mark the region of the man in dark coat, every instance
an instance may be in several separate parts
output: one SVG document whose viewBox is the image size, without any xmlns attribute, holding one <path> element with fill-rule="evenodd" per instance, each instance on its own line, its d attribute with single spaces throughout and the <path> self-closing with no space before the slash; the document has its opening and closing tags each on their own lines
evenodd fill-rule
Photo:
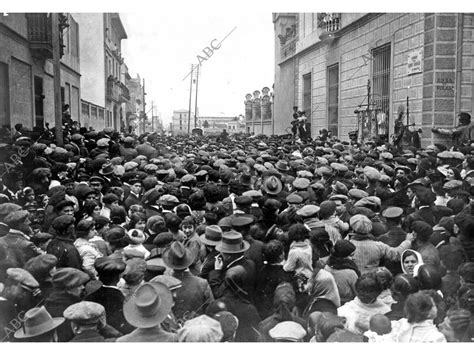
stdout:
<svg viewBox="0 0 474 355">
<path fill-rule="evenodd" d="M 74 245 L 74 227 L 75 217 L 68 215 L 63 215 L 54 219 L 51 225 L 54 231 L 54 239 L 47 245 L 47 253 L 55 256 L 58 260 L 56 267 L 60 268 L 63 267 L 69 267 L 81 270 L 82 268 L 82 260 L 77 249 Z"/>
<path fill-rule="evenodd" d="M 94 266 L 98 273 L 100 282 L 95 285 L 95 290 L 89 290 L 88 294 L 85 298 L 86 301 L 95 302 L 101 304 L 105 309 L 107 323 L 114 328 L 124 334 L 127 334 L 133 330 L 133 328 L 125 319 L 123 312 L 124 297 L 122 293 L 116 286 L 120 279 L 120 275 L 126 269 L 126 264 L 121 260 L 108 257 L 104 257 L 96 260 Z"/>
<path fill-rule="evenodd" d="M 0 255 L 2 258 L 2 262 L 6 262 L 11 267 L 22 267 L 30 259 L 40 254 L 39 250 L 36 247 L 29 239 L 32 232 L 30 226 L 29 215 L 28 211 L 21 210 L 17 211 L 10 212 L 5 218 L 4 221 L 9 228 L 9 232 L 4 236 L 0 238 Z"/>
<path fill-rule="evenodd" d="M 386 219 L 386 224 L 389 230 L 376 239 L 392 247 L 398 247 L 406 238 L 406 233 L 401 227 L 401 220 L 403 212 L 403 209 L 399 207 L 389 207 L 382 212 L 382 216 Z M 393 276 L 402 272 L 400 262 L 396 261 L 384 260 L 382 265 L 386 267 L 392 272 Z"/>
<path fill-rule="evenodd" d="M 263 255 L 266 262 L 257 274 L 257 283 L 258 287 L 256 293 L 255 304 L 259 312 L 260 316 L 264 319 L 272 314 L 273 308 L 273 298 L 275 289 L 280 283 L 285 282 L 291 283 L 293 279 L 293 273 L 284 271 L 282 263 L 284 259 L 284 248 L 281 242 L 277 240 L 270 240 L 263 248 Z"/>
<path fill-rule="evenodd" d="M 216 260 L 214 269 L 209 274 L 209 283 L 215 298 L 219 298 L 223 295 L 226 288 L 225 278 L 228 271 L 237 266 L 242 266 L 245 271 L 243 287 L 244 290 L 248 295 L 249 300 L 253 300 L 254 296 L 256 276 L 256 270 L 255 263 L 251 260 L 245 257 L 244 254 L 249 248 L 249 243 L 243 239 L 243 236 L 239 233 L 235 231 L 224 232 L 220 243 L 216 246 L 216 250 L 221 253 L 221 257 Z"/>
<path fill-rule="evenodd" d="M 84 286 L 89 279 L 89 276 L 83 272 L 73 268 L 68 267 L 64 268 L 60 268 L 52 275 L 53 290 L 50 295 L 46 298 L 45 306 L 52 317 L 59 317 L 63 316 L 63 312 L 71 305 L 81 301 L 81 298 L 84 290 Z M 58 328 L 58 341 L 63 342 L 69 341 L 73 336 L 70 322 L 67 321 Z"/>
<path fill-rule="evenodd" d="M 184 320 L 192 318 L 200 314 L 204 314 L 208 304 L 214 300 L 214 298 L 208 283 L 206 280 L 194 275 L 189 271 L 188 267 L 194 263 L 194 256 L 192 251 L 184 246 L 181 242 L 175 241 L 163 252 L 163 260 L 166 266 L 174 271 L 169 275 L 181 281 L 181 287 L 174 292 L 176 292 L 175 303 L 172 309 L 175 316 L 179 319 Z"/>
<path fill-rule="evenodd" d="M 236 215 L 232 218 L 231 222 L 233 229 L 242 234 L 243 238 L 249 243 L 249 249 L 244 253 L 245 257 L 253 261 L 254 261 L 257 271 L 263 266 L 263 256 L 262 252 L 264 244 L 262 241 L 254 239 L 250 234 L 250 228 L 254 221 L 254 218 L 250 215 Z"/>
</svg>

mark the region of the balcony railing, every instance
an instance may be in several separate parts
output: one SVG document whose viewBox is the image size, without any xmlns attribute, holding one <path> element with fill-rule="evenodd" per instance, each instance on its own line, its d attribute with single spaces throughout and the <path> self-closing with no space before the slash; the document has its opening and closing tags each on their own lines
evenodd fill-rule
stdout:
<svg viewBox="0 0 474 355">
<path fill-rule="evenodd" d="M 128 102 L 130 99 L 130 95 L 129 90 L 126 85 L 121 82 L 120 83 L 120 91 L 121 89 L 120 96 L 120 101 L 123 102 Z"/>
<path fill-rule="evenodd" d="M 338 13 L 324 13 L 319 15 L 319 21 L 317 26 L 321 28 L 321 32 L 319 37 L 322 41 L 325 40 L 337 38 L 337 34 L 341 27 L 341 15 Z"/>
<path fill-rule="evenodd" d="M 116 101 L 117 103 L 120 99 L 120 88 L 116 80 L 113 76 L 109 76 L 107 80 L 107 87 L 106 98 L 111 101 Z"/>
<path fill-rule="evenodd" d="M 45 13 L 26 13 L 27 20 L 28 38 L 32 52 L 33 56 L 41 58 L 53 58 L 52 37 L 52 31 L 51 16 L 49 16 Z"/>
</svg>

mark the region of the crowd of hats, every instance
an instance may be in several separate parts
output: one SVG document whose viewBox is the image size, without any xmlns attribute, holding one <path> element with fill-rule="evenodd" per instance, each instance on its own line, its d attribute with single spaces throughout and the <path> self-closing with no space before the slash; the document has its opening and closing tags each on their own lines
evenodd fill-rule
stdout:
<svg viewBox="0 0 474 355">
<path fill-rule="evenodd" d="M 430 145 L 424 149 L 409 147 L 402 149 L 385 144 L 377 145 L 373 142 L 357 145 L 335 139 L 328 141 L 320 137 L 299 144 L 288 136 L 238 136 L 222 139 L 213 137 L 171 137 L 150 133 L 139 136 L 121 134 L 108 128 L 98 132 L 82 129 L 65 136 L 64 147 L 57 147 L 48 135 L 35 140 L 24 135 L 6 144 L 0 144 L 0 155 L 3 159 L 24 149 L 29 149 L 22 165 L 3 174 L 0 195 L 0 249 L 0 296 L 9 296 L 4 287 L 17 286 L 37 297 L 45 279 L 56 289 L 70 290 L 83 288 L 90 295 L 102 285 L 90 270 L 62 266 L 64 253 L 60 250 L 44 252 L 49 242 L 62 239 L 87 238 L 90 233 L 112 225 L 101 237 L 105 250 L 124 249 L 120 259 L 104 255 L 95 259 L 91 269 L 105 279 L 116 276 L 132 290 L 123 306 L 123 314 L 127 322 L 134 328 L 150 328 L 159 326 L 172 314 L 174 293 L 182 287 L 182 281 L 170 275 L 171 270 L 184 272 L 194 265 L 197 255 L 179 233 L 167 229 L 168 216 L 173 215 L 185 224 L 189 222 L 198 233 L 199 252 L 207 248 L 223 255 L 247 255 L 252 246 L 248 235 L 261 235 L 262 245 L 272 240 L 282 241 L 286 258 L 292 241 L 288 239 L 290 226 L 300 223 L 310 229 L 311 223 L 320 223 L 337 215 L 350 227 L 341 237 L 354 234 L 358 238 L 377 238 L 386 233 L 388 224 L 402 220 L 409 225 L 399 223 L 406 231 L 415 233 L 419 241 L 428 240 L 440 227 L 452 237 L 473 232 L 474 159 L 472 146 L 454 151 L 441 144 Z M 99 303 L 82 300 L 68 306 L 60 317 L 52 317 L 43 305 L 25 309 L 23 327 L 14 331 L 14 339 L 34 339 L 62 326 L 65 321 L 84 327 L 97 326 L 101 329 L 107 326 L 106 308 Z M 208 342 L 231 341 L 241 320 L 225 309 L 210 316 L 202 313 L 181 323 L 175 341 L 190 342 L 204 341 Z M 275 323 L 268 331 L 267 341 L 307 341 L 313 334 L 295 318 Z M 327 252 L 336 259 L 351 258 L 357 247 L 346 238 L 330 245 L 330 232 L 311 233 L 310 240 L 329 246 Z M 3 240 L 8 233 L 21 233 L 28 248 L 33 250 L 28 259 L 14 258 L 16 247 Z M 407 218 L 419 207 L 439 205 L 441 220 L 431 224 L 419 219 Z M 448 316 L 454 327 L 466 329 L 466 309 L 452 309 Z M 242 270 L 235 268 L 225 276 L 227 286 L 246 295 L 245 289 L 233 281 Z M 145 217 L 143 228 L 129 225 L 134 207 Z M 101 215 L 87 212 L 86 200 L 100 202 Z M 141 189 L 133 204 L 126 205 L 135 184 Z M 467 263 L 464 279 L 474 282 L 472 264 Z M 461 248 L 458 243 L 447 238 L 447 245 Z M 466 250 L 467 261 L 472 261 L 472 250 Z M 21 300 L 16 300 L 15 307 L 21 307 Z M 69 207 L 73 213 L 62 214 Z"/>
</svg>

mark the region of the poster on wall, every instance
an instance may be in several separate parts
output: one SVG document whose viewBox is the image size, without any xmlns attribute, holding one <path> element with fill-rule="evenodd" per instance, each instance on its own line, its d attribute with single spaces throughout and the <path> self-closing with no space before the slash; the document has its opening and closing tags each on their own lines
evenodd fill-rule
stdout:
<svg viewBox="0 0 474 355">
<path fill-rule="evenodd" d="M 408 55 L 407 74 L 410 75 L 420 73 L 422 73 L 423 70 L 422 65 L 422 50 L 420 49 L 409 53 Z"/>
</svg>

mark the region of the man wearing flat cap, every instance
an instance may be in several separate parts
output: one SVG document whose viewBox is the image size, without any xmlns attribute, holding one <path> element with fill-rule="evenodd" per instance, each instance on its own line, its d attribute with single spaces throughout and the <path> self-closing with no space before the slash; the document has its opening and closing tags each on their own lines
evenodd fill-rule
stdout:
<svg viewBox="0 0 474 355">
<path fill-rule="evenodd" d="M 23 210 L 10 212 L 4 219 L 4 223 L 9 227 L 9 232 L 4 236 L 0 238 L 0 255 L 2 255 L 4 260 L 12 267 L 22 267 L 30 259 L 40 254 L 40 251 L 30 240 L 31 231 L 28 212 Z"/>
<path fill-rule="evenodd" d="M 105 308 L 107 323 L 114 328 L 124 334 L 131 332 L 133 328 L 125 319 L 123 313 L 124 296 L 117 286 L 120 279 L 120 275 L 125 271 L 126 265 L 122 260 L 106 257 L 102 257 L 95 261 L 94 266 L 97 271 L 100 282 L 95 284 L 92 289 L 88 291 L 88 295 L 83 300 L 99 303 Z"/>
<path fill-rule="evenodd" d="M 99 329 L 104 327 L 106 322 L 105 310 L 103 306 L 94 302 L 82 301 L 69 306 L 63 313 L 64 318 L 70 322 L 74 336 L 69 342 L 105 342 L 105 338 L 100 334 Z"/>
<path fill-rule="evenodd" d="M 401 225 L 402 221 L 403 209 L 399 207 L 392 206 L 385 209 L 382 213 L 382 215 L 385 219 L 388 230 L 387 232 L 377 237 L 377 241 L 378 240 L 386 244 L 391 247 L 398 247 L 406 238 L 406 232 L 402 229 Z M 394 275 L 402 272 L 401 266 L 398 261 L 383 260 L 383 266 L 387 267 L 392 273 Z"/>
<path fill-rule="evenodd" d="M 81 301 L 83 293 L 84 293 L 85 285 L 89 280 L 89 276 L 85 273 L 75 268 L 66 267 L 64 268 L 58 268 L 52 276 L 53 291 L 51 293 L 46 299 L 45 306 L 49 313 L 54 317 L 58 317 L 62 316 L 65 309 L 71 305 Z M 58 330 L 58 340 L 61 342 L 66 342 L 73 338 L 73 334 L 69 322 L 65 322 Z"/>
</svg>

